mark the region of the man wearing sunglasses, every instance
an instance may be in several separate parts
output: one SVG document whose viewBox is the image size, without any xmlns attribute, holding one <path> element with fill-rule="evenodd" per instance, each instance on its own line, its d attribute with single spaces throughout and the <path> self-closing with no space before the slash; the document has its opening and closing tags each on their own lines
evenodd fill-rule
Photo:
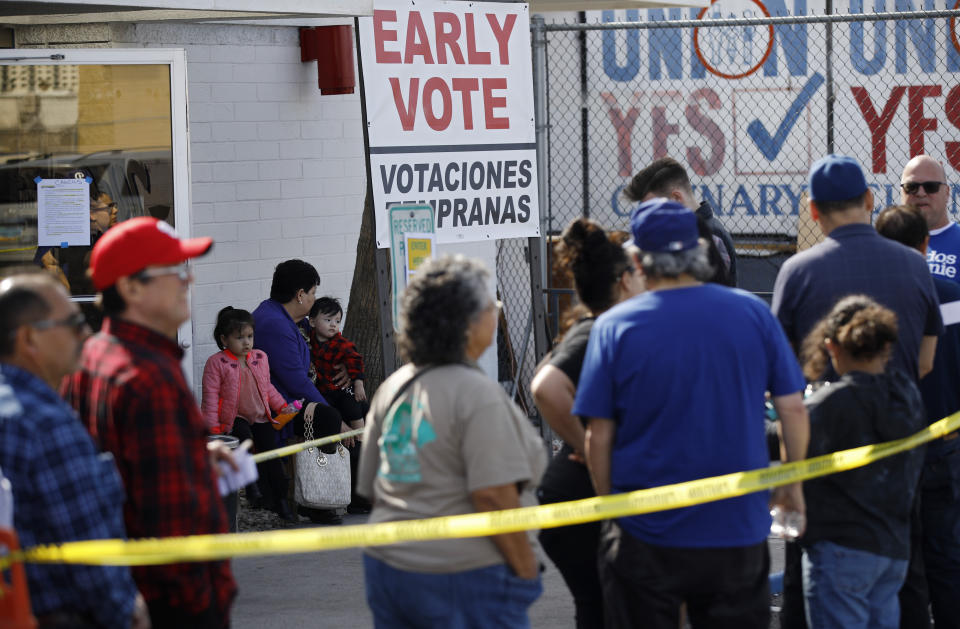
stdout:
<svg viewBox="0 0 960 629">
<path fill-rule="evenodd" d="M 214 466 L 206 442 L 206 426 L 180 366 L 182 351 L 177 342 L 177 330 L 190 316 L 188 296 L 192 275 L 186 261 L 204 254 L 213 246 L 211 238 L 179 239 L 167 223 L 148 217 L 130 219 L 108 230 L 93 247 L 90 266 L 93 283 L 100 293 L 105 317 L 102 330 L 85 343 L 79 370 L 63 383 L 64 398 L 75 407 L 102 449 L 114 453 L 126 488 L 124 516 L 130 538 L 179 536 L 228 532 L 227 516 L 217 489 Z M 132 574 L 148 605 L 153 626 L 183 629 L 221 629 L 229 626 L 229 609 L 237 589 L 227 561 L 135 567 Z"/>
<path fill-rule="evenodd" d="M 922 549 L 922 562 L 919 556 L 914 560 L 905 585 L 908 593 L 913 592 L 914 607 L 919 609 L 913 615 L 920 619 L 912 627 L 929 627 L 927 607 L 931 606 L 937 628 L 960 628 L 960 537 L 957 533 L 957 524 L 960 520 L 960 435 L 956 431 L 930 443 L 927 447 L 918 495 L 919 509 L 919 527 L 913 527 L 912 546 Z M 960 322 L 954 314 L 960 306 L 960 285 L 943 277 L 933 276 L 934 283 L 940 302 L 946 331 L 938 339 L 933 371 L 919 383 L 929 422 L 931 423 L 960 410 L 960 389 L 955 385 L 960 379 Z M 910 208 L 895 206 L 882 211 L 875 222 L 876 230 L 883 236 L 900 242 L 925 254 L 928 238 L 926 222 L 920 213 Z"/>
<path fill-rule="evenodd" d="M 911 616 L 926 618 L 926 605 L 931 602 L 937 627 L 960 627 L 960 612 L 957 607 L 957 598 L 960 593 L 960 543 L 957 539 L 957 497 L 960 490 L 960 442 L 954 433 L 930 445 L 927 452 L 918 508 L 919 525 L 913 532 L 915 545 L 922 547 L 922 562 L 916 557 L 912 563 L 904 589 L 913 593 L 913 607 L 918 610 Z M 960 284 L 960 227 L 948 217 L 947 207 L 951 194 L 943 165 L 928 155 L 920 155 L 908 161 L 901 178 L 902 203 L 916 209 L 923 215 L 930 233 L 926 254 L 928 267 L 932 275 Z M 925 400 L 950 401 L 955 382 L 949 377 L 957 369 L 938 354 L 934 373 L 920 384 Z M 938 285 L 946 325 L 954 322 L 953 315 L 957 302 L 950 303 L 952 292 Z M 911 627 L 927 627 L 924 622 L 914 622 Z M 928 420 L 935 421 L 943 416 L 938 412 Z M 958 410 L 947 404 L 948 413 Z"/>
<path fill-rule="evenodd" d="M 927 254 L 927 261 L 931 274 L 960 283 L 960 227 L 948 218 L 947 207 L 950 196 L 950 187 L 946 182 L 945 170 L 939 162 L 927 155 L 920 155 L 908 161 L 901 178 L 901 202 L 905 205 L 919 210 L 926 220 L 930 238 Z"/>
<path fill-rule="evenodd" d="M 14 526 L 24 547 L 89 539 L 124 537 L 122 483 L 112 456 L 101 455 L 76 414 L 55 392 L 62 378 L 77 368 L 82 342 L 91 333 L 82 314 L 63 288 L 48 273 L 12 276 L 0 282 L 0 418 L 0 468 L 11 483 L 15 497 Z M 26 571 L 32 607 L 41 627 L 61 626 L 121 629 L 150 627 L 146 608 L 127 567 L 26 564 Z"/>
</svg>

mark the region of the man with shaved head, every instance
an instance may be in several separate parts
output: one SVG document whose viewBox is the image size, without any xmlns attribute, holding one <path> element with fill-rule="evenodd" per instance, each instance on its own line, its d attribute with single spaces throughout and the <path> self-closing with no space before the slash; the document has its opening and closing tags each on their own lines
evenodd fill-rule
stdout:
<svg viewBox="0 0 960 629">
<path fill-rule="evenodd" d="M 901 179 L 901 200 L 903 204 L 918 210 L 925 218 L 930 235 L 930 241 L 927 253 L 928 266 L 932 275 L 944 277 L 960 284 L 960 227 L 948 218 L 947 207 L 950 196 L 950 187 L 946 180 L 945 170 L 940 162 L 927 155 L 919 155 L 910 160 L 904 169 Z"/>
<path fill-rule="evenodd" d="M 960 608 L 956 605 L 960 592 L 960 525 L 958 521 L 960 489 L 960 440 L 956 431 L 931 444 L 927 451 L 912 539 L 919 552 L 911 561 L 910 572 L 901 594 L 901 603 L 907 615 L 903 616 L 902 627 L 925 627 L 927 603 L 932 606 L 936 627 L 960 628 Z M 949 218 L 947 211 L 950 191 L 942 164 L 927 155 L 919 155 L 908 162 L 901 178 L 902 202 L 922 213 L 929 231 L 929 242 L 926 255 L 931 275 L 960 283 L 960 226 Z M 928 409 L 930 423 L 939 420 L 946 414 L 956 411 L 954 369 L 940 369 L 920 383 L 926 397 L 952 403 L 935 405 Z M 957 302 L 946 303 L 941 294 L 945 325 L 959 324 Z M 947 357 L 937 355 L 942 364 Z M 910 245 L 922 249 L 922 243 Z M 883 228 L 878 218 L 878 230 Z M 895 211 L 888 208 L 883 214 Z"/>
<path fill-rule="evenodd" d="M 917 540 L 922 550 L 924 572 L 937 629 L 960 627 L 960 609 L 957 605 L 960 594 L 960 499 L 960 434 L 955 431 L 931 443 L 927 448 L 919 495 L 920 523 Z M 960 319 L 956 314 L 960 309 L 960 285 L 945 278 L 933 276 L 940 303 L 946 331 L 938 340 L 933 372 L 919 382 L 929 424 L 960 410 L 960 389 L 956 385 L 960 380 Z M 902 206 L 891 206 L 882 211 L 875 222 L 878 233 L 925 253 L 928 240 L 926 221 L 918 211 Z M 922 575 L 918 573 L 914 578 L 921 581 L 919 592 L 923 592 Z M 925 607 L 926 601 L 921 597 L 920 604 Z"/>
</svg>

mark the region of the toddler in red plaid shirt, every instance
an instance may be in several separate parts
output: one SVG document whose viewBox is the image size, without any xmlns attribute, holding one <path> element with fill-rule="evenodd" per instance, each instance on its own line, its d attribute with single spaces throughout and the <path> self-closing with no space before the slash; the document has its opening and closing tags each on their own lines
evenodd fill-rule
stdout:
<svg viewBox="0 0 960 629">
<path fill-rule="evenodd" d="M 361 428 L 367 408 L 367 398 L 364 387 L 363 360 L 354 343 L 344 338 L 339 330 L 343 313 L 341 305 L 336 298 L 323 297 L 316 300 L 308 315 L 310 329 L 307 335 L 310 345 L 312 365 L 316 373 L 316 385 L 329 404 L 340 412 L 343 420 L 353 428 Z M 350 448 L 351 462 L 352 500 L 347 509 L 349 513 L 370 513 L 370 503 L 355 492 L 358 465 L 360 456 L 360 448 L 358 444 Z M 341 386 L 335 383 L 343 377 L 337 373 L 344 367 L 349 381 Z"/>
<path fill-rule="evenodd" d="M 343 337 L 339 330 L 343 312 L 338 299 L 327 296 L 316 300 L 309 314 L 311 359 L 316 372 L 316 385 L 327 401 L 341 412 L 344 421 L 348 422 L 363 418 L 367 399 L 364 386 L 363 360 L 354 343 Z M 349 381 L 345 387 L 336 385 L 339 365 L 345 366 Z"/>
</svg>

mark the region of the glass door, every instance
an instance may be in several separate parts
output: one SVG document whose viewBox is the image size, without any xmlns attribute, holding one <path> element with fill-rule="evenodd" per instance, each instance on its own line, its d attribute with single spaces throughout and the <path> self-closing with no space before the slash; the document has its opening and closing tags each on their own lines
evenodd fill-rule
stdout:
<svg viewBox="0 0 960 629">
<path fill-rule="evenodd" d="M 95 291 L 87 273 L 91 248 L 106 231 L 123 221 L 140 216 L 153 216 L 175 226 L 180 236 L 190 235 L 185 57 L 182 50 L 144 49 L 58 50 L 10 49 L 0 51 L 0 275 L 28 267 L 41 267 L 54 274 L 80 304 L 95 330 L 100 326 L 101 314 L 94 304 Z M 40 187 L 53 185 L 50 180 L 75 181 L 79 186 L 66 185 L 77 203 L 53 206 Z M 191 337 L 189 322 L 181 331 L 180 342 L 189 350 Z M 50 222 L 62 219 L 68 226 Z M 85 223 L 89 212 L 89 233 Z"/>
</svg>

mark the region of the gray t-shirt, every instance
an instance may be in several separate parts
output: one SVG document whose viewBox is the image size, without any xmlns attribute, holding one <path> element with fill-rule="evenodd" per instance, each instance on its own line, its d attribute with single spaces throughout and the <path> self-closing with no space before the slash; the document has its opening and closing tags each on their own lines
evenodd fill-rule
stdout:
<svg viewBox="0 0 960 629">
<path fill-rule="evenodd" d="M 410 364 L 397 371 L 380 386 L 368 412 L 356 489 L 375 503 L 369 522 L 373 523 L 475 513 L 469 494 L 477 489 L 514 483 L 521 484 L 520 502 L 523 507 L 537 505 L 534 491 L 546 465 L 546 452 L 536 431 L 500 387 L 476 367 L 457 364 L 434 368 L 420 377 L 387 409 L 399 389 L 416 371 Z M 431 573 L 451 573 L 504 563 L 504 559 L 490 538 L 469 538 L 410 543 L 367 548 L 365 552 L 397 569 Z M 535 548 L 535 531 L 528 534 Z"/>
</svg>

